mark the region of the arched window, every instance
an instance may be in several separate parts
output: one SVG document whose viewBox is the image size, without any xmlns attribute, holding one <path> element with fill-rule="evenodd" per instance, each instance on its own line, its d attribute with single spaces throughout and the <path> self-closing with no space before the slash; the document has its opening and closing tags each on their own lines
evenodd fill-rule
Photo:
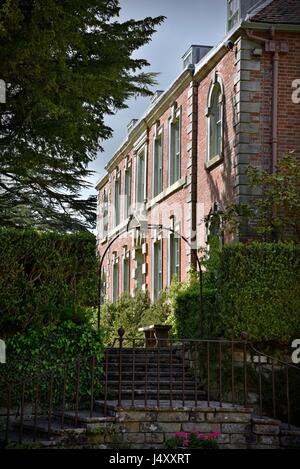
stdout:
<svg viewBox="0 0 300 469">
<path fill-rule="evenodd" d="M 210 88 L 208 99 L 208 105 L 207 114 L 208 124 L 207 147 L 207 164 L 216 161 L 222 158 L 223 154 L 223 107 L 224 97 L 222 81 L 218 75 L 216 75 L 215 79 Z"/>
</svg>

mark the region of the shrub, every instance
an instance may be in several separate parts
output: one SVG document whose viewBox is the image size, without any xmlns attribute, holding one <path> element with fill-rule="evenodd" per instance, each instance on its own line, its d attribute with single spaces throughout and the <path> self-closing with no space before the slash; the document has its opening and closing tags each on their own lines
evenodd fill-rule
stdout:
<svg viewBox="0 0 300 469">
<path fill-rule="evenodd" d="M 145 326 L 157 323 L 164 324 L 170 315 L 171 310 L 168 290 L 163 290 L 155 303 L 151 303 L 148 292 L 137 289 L 134 296 L 124 294 L 114 303 L 105 303 L 103 306 L 103 312 L 101 322 L 103 328 L 106 333 L 106 342 L 111 344 L 114 338 L 118 337 L 118 329 L 122 326 L 125 331 L 126 337 L 143 337 L 142 333 L 138 331 L 139 328 Z"/>
<path fill-rule="evenodd" d="M 127 337 L 137 337 L 142 335 L 138 331 L 143 317 L 150 308 L 150 301 L 148 293 L 137 289 L 134 297 L 127 294 L 122 294 L 120 298 L 114 303 L 105 303 L 102 308 L 103 314 L 102 312 L 101 324 L 106 334 L 106 342 L 111 343 L 114 338 L 118 337 L 118 329 L 122 326 L 124 329 Z"/>
<path fill-rule="evenodd" d="M 170 303 L 169 312 L 169 316 L 165 323 L 172 325 L 173 333 L 177 338 L 198 339 L 206 337 L 217 336 L 218 332 L 219 323 L 216 319 L 217 315 L 217 310 L 215 306 L 216 295 L 215 294 L 215 288 L 208 276 L 208 272 L 203 274 L 203 289 L 202 293 L 203 305 L 202 311 L 201 306 L 200 284 L 199 275 L 195 272 L 191 272 L 187 281 L 182 283 L 175 282 L 171 285 L 169 293 Z"/>
<path fill-rule="evenodd" d="M 86 308 L 97 305 L 97 269 L 95 236 L 89 233 L 67 234 L 60 234 L 53 232 L 41 232 L 34 230 L 3 229 L 0 232 L 0 327 L 2 335 L 8 336 L 17 332 L 24 331 L 31 326 L 43 326 L 49 324 L 57 324 L 66 320 L 72 320 L 77 323 L 81 323 L 87 320 Z"/>
<path fill-rule="evenodd" d="M 24 333 L 19 333 L 7 340 L 7 362 L 2 371 L 0 384 L 4 385 L 10 381 L 25 381 L 27 396 L 33 391 L 33 385 L 40 383 L 40 395 L 45 397 L 43 401 L 47 402 L 47 387 L 49 383 L 50 372 L 52 371 L 54 376 L 58 400 L 62 397 L 64 365 L 67 365 L 67 396 L 74 396 L 74 387 L 76 380 L 76 365 L 80 364 L 80 392 L 81 398 L 87 399 L 90 391 L 92 356 L 96 359 L 95 385 L 99 391 L 101 384 L 102 368 L 101 363 L 103 355 L 103 345 L 102 334 L 94 330 L 89 325 L 77 325 L 69 321 L 59 325 L 49 325 L 43 328 L 30 328 Z M 16 394 L 21 391 L 19 387 L 13 388 Z"/>
<path fill-rule="evenodd" d="M 284 243 L 256 243 L 246 244 L 238 244 L 225 246 L 221 254 L 219 271 L 217 281 L 217 304 L 222 317 L 221 326 L 228 337 L 238 338 L 242 332 L 247 332 L 249 340 L 260 342 L 271 341 L 282 343 L 288 343 L 300 334 L 300 245 Z"/>
</svg>

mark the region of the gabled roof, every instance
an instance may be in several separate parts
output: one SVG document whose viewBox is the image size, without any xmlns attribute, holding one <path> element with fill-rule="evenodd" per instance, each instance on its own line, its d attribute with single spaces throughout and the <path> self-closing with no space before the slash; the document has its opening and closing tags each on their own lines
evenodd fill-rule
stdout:
<svg viewBox="0 0 300 469">
<path fill-rule="evenodd" d="M 255 22 L 259 22 L 279 24 L 300 24 L 300 0 L 275 0 L 266 2 L 250 13 L 250 20 Z"/>
</svg>

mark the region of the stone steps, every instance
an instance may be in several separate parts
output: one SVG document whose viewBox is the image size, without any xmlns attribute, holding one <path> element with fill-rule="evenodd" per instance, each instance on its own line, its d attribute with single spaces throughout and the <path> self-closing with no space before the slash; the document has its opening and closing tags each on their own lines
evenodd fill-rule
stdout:
<svg viewBox="0 0 300 469">
<path fill-rule="evenodd" d="M 177 380 L 168 380 L 159 378 L 159 380 L 154 376 L 151 380 L 147 379 L 147 388 L 150 387 L 155 388 L 159 386 L 163 389 L 171 389 L 171 385 L 173 389 L 182 389 L 183 383 L 186 389 L 195 389 L 195 381 L 188 378 L 183 381 L 182 377 Z M 121 383 L 122 385 L 130 388 L 134 387 L 135 389 L 142 388 L 144 389 L 146 384 L 146 379 L 137 379 L 127 380 L 122 377 Z M 119 380 L 108 379 L 108 386 L 119 386 Z"/>
<path fill-rule="evenodd" d="M 161 371 L 160 369 L 159 376 L 161 381 L 170 381 L 171 379 L 177 381 L 182 381 L 182 369 L 180 372 L 176 371 L 171 372 L 167 371 Z M 147 375 L 147 381 L 152 381 L 157 379 L 157 371 L 150 371 L 146 373 L 143 371 L 136 371 L 135 369 L 134 375 L 136 380 L 144 382 Z M 128 381 L 132 381 L 133 374 L 132 370 L 130 371 L 126 370 L 122 370 L 121 377 L 122 375 L 122 380 Z M 107 375 L 109 379 L 117 381 L 119 378 L 119 370 L 112 371 L 110 370 Z M 185 373 L 185 380 L 193 380 L 192 374 Z"/>
<path fill-rule="evenodd" d="M 182 352 L 182 349 L 174 348 L 166 348 L 132 349 L 125 348 L 119 349 L 107 349 L 107 376 L 107 395 L 111 399 L 117 399 L 121 390 L 121 399 L 131 399 L 143 401 L 147 395 L 147 399 L 158 400 L 162 399 L 167 400 L 178 399 L 182 400 L 195 399 L 196 390 L 199 397 L 205 397 L 200 386 L 196 381 L 189 367 L 189 362 Z M 119 376 L 121 380 L 121 389 L 119 389 Z"/>
<path fill-rule="evenodd" d="M 161 390 L 159 391 L 155 389 L 148 389 L 147 394 L 147 398 L 151 400 L 164 399 L 164 400 L 177 399 L 182 400 L 184 396 L 184 400 L 195 399 L 195 390 L 185 390 L 184 393 L 180 390 L 173 390 L 173 393 L 169 390 Z M 122 389 L 121 394 L 121 398 L 130 399 L 133 395 L 135 400 L 139 400 L 143 402 L 145 399 L 146 394 L 144 389 L 138 390 L 140 389 L 135 389 L 133 393 L 131 389 Z M 109 399 L 117 398 L 119 393 L 117 389 L 113 390 L 111 389 L 108 393 Z M 199 389 L 198 393 L 198 397 L 203 399 L 205 397 L 205 393 Z"/>
<path fill-rule="evenodd" d="M 23 420 L 22 425 L 22 430 L 24 434 L 33 434 L 35 430 L 37 437 L 46 435 L 54 437 L 58 436 L 63 437 L 68 437 L 77 438 L 85 434 L 85 429 L 79 424 L 75 426 L 66 422 L 62 429 L 60 422 L 53 416 L 50 420 L 50 429 L 48 423 L 48 418 L 44 416 L 37 418 L 36 426 L 33 418 L 27 418 Z M 12 428 L 20 430 L 21 428 L 21 422 L 19 418 L 11 422 Z"/>
</svg>

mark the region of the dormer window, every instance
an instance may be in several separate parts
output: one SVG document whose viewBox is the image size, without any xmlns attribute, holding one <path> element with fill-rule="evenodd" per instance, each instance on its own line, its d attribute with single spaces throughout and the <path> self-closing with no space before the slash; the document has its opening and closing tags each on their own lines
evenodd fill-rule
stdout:
<svg viewBox="0 0 300 469">
<path fill-rule="evenodd" d="M 236 25 L 239 20 L 239 0 L 228 0 L 227 7 L 227 31 L 229 31 Z"/>
</svg>

